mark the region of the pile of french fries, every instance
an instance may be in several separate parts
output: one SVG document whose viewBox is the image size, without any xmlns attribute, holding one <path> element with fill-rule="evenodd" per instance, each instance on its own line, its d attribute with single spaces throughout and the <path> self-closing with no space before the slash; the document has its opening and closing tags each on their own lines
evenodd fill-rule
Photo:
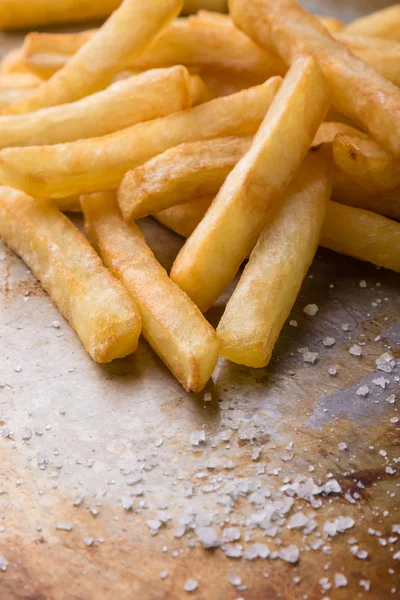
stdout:
<svg viewBox="0 0 400 600">
<path fill-rule="evenodd" d="M 400 5 L 396 5 L 345 26 L 336 19 L 310 15 L 294 0 L 229 0 L 229 16 L 203 10 L 188 18 L 180 18 L 183 0 L 87 0 L 83 15 L 76 1 L 33 0 L 21 9 L 21 0 L 5 0 L 0 10 L 0 26 L 7 28 L 76 20 L 113 13 L 99 29 L 73 34 L 28 33 L 22 47 L 9 53 L 0 64 L 0 238 L 26 262 L 69 322 L 94 360 L 102 363 L 133 353 L 141 333 L 187 391 L 202 391 L 213 371 L 219 355 L 253 368 L 266 365 L 319 245 L 400 273 Z M 148 215 L 187 239 L 168 276 L 150 249 L 134 221 Z M 233 281 L 245 259 L 249 259 L 215 332 L 203 315 Z M 82 211 L 85 219 L 85 238 L 62 211 Z"/>
</svg>

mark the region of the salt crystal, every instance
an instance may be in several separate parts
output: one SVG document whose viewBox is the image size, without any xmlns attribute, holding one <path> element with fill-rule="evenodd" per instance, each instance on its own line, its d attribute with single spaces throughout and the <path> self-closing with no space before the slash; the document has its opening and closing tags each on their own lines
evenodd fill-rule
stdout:
<svg viewBox="0 0 400 600">
<path fill-rule="evenodd" d="M 328 370 L 328 374 L 332 376 L 335 376 L 337 373 L 337 368 L 335 367 L 329 367 Z"/>
<path fill-rule="evenodd" d="M 236 541 L 240 539 L 241 535 L 240 529 L 235 527 L 229 527 L 224 529 L 222 533 L 222 537 L 224 542 L 231 542 Z"/>
<path fill-rule="evenodd" d="M 362 288 L 366 288 L 367 286 L 367 282 L 365 280 L 361 280 L 359 283 L 359 286 Z"/>
<path fill-rule="evenodd" d="M 395 366 L 395 362 L 392 355 L 391 354 L 386 352 L 376 359 L 375 364 L 376 362 L 377 369 L 383 371 L 390 374 Z"/>
<path fill-rule="evenodd" d="M 209 392 L 208 392 L 204 394 L 203 398 L 204 402 L 211 402 L 212 400 L 212 394 Z"/>
<path fill-rule="evenodd" d="M 396 397 L 395 394 L 393 394 L 389 395 L 386 399 L 386 401 L 390 404 L 395 404 Z"/>
<path fill-rule="evenodd" d="M 303 310 L 304 313 L 310 316 L 315 316 L 319 310 L 319 307 L 315 304 L 307 304 Z"/>
<path fill-rule="evenodd" d="M 239 544 L 228 544 L 223 548 L 227 557 L 234 558 L 238 558 L 242 557 L 243 553 L 243 549 L 241 545 Z"/>
<path fill-rule="evenodd" d="M 184 590 L 187 592 L 192 592 L 194 591 L 198 588 L 198 584 L 196 580 L 192 579 L 188 579 L 185 583 L 184 586 Z"/>
<path fill-rule="evenodd" d="M 25 427 L 22 435 L 22 439 L 26 441 L 30 439 L 32 436 L 32 432 L 30 428 L 26 427 Z"/>
<path fill-rule="evenodd" d="M 360 346 L 356 344 L 352 346 L 351 346 L 349 350 L 349 353 L 354 356 L 361 356 L 362 354 L 362 350 Z"/>
<path fill-rule="evenodd" d="M 162 570 L 164 571 L 161 571 L 159 575 L 161 579 L 164 579 L 168 577 L 168 571 L 166 570 Z"/>
<path fill-rule="evenodd" d="M 342 574 L 341 573 L 337 573 L 334 575 L 335 587 L 338 588 L 347 586 L 348 582 L 347 578 Z"/>
<path fill-rule="evenodd" d="M 191 432 L 190 439 L 190 443 L 194 446 L 198 446 L 202 443 L 205 443 L 206 438 L 205 431 L 203 430 L 198 430 L 200 431 L 195 431 Z"/>
<path fill-rule="evenodd" d="M 146 524 L 149 529 L 154 531 L 158 531 L 161 526 L 161 521 L 160 521 L 156 519 L 151 519 L 146 521 Z"/>
<path fill-rule="evenodd" d="M 129 511 L 133 508 L 134 504 L 134 503 L 131 497 L 129 496 L 122 496 L 121 500 L 122 508 L 123 506 L 124 510 Z"/>
<path fill-rule="evenodd" d="M 60 324 L 59 321 L 55 320 L 56 321 L 52 321 L 51 326 L 56 329 L 59 329 L 60 328 Z"/>
<path fill-rule="evenodd" d="M 0 571 L 4 571 L 3 572 L 7 571 L 8 562 L 4 556 L 0 555 Z"/>
<path fill-rule="evenodd" d="M 348 447 L 346 443 L 345 442 L 341 442 L 338 444 L 338 448 L 340 451 L 344 451 L 348 449 Z"/>
<path fill-rule="evenodd" d="M 369 388 L 367 385 L 363 385 L 357 389 L 357 395 L 364 397 L 366 397 L 369 393 Z"/>
<path fill-rule="evenodd" d="M 322 342 L 324 346 L 329 347 L 333 346 L 336 342 L 335 338 L 331 337 L 328 337 L 324 338 L 323 342 Z"/>
<path fill-rule="evenodd" d="M 83 540 L 84 544 L 89 547 L 93 545 L 94 541 L 94 538 L 90 537 L 85 537 Z"/>
<path fill-rule="evenodd" d="M 385 389 L 387 384 L 387 380 L 382 376 L 381 377 L 373 379 L 372 382 L 375 385 L 379 386 L 383 389 Z"/>
<path fill-rule="evenodd" d="M 56 524 L 56 528 L 57 530 L 70 531 L 72 530 L 72 524 L 69 522 L 60 522 Z"/>
<path fill-rule="evenodd" d="M 220 546 L 220 541 L 218 537 L 217 532 L 211 527 L 195 527 L 195 533 L 205 549 L 209 549 Z"/>
<path fill-rule="evenodd" d="M 305 363 L 309 363 L 313 365 L 317 362 L 318 358 L 318 353 L 316 352 L 312 352 L 306 351 L 308 352 L 303 353 L 303 360 Z"/>
<path fill-rule="evenodd" d="M 298 326 L 298 322 L 295 320 L 291 320 L 289 323 L 289 325 L 293 327 L 297 327 Z"/>
<path fill-rule="evenodd" d="M 298 547 L 294 545 L 290 545 L 290 546 L 283 548 L 282 547 L 279 551 L 279 557 L 283 560 L 290 563 L 296 563 L 299 559 L 299 552 Z"/>
<path fill-rule="evenodd" d="M 287 527 L 288 529 L 292 529 L 304 527 L 307 523 L 309 519 L 308 518 L 303 512 L 298 512 L 290 517 Z"/>
<path fill-rule="evenodd" d="M 238 575 L 234 574 L 230 574 L 229 577 L 229 581 L 234 587 L 241 585 L 242 581 L 240 577 Z"/>
<path fill-rule="evenodd" d="M 371 590 L 370 589 L 370 582 L 371 581 L 362 579 L 359 581 L 359 585 L 365 589 L 367 591 Z"/>
</svg>

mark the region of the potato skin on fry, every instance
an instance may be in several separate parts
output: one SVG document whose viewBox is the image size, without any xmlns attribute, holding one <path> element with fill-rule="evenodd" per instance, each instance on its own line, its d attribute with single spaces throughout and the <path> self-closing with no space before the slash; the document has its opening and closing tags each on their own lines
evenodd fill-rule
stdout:
<svg viewBox="0 0 400 600">
<path fill-rule="evenodd" d="M 47 108 L 31 113 L 20 115 L 0 116 L 0 148 L 23 146 L 49 145 L 106 135 L 136 124 L 189 108 L 191 104 L 189 89 L 189 74 L 183 66 L 178 66 L 168 69 L 151 70 L 115 83 L 106 89 L 72 103 Z"/>
<path fill-rule="evenodd" d="M 253 367 L 263 367 L 267 365 L 281 330 L 294 304 L 304 278 L 310 266 L 319 243 L 321 229 L 324 219 L 331 188 L 330 174 L 327 162 L 310 153 L 303 163 L 283 197 L 281 204 L 271 220 L 264 228 L 239 281 L 227 305 L 216 332 L 221 340 L 221 354 L 234 362 Z"/>
<path fill-rule="evenodd" d="M 182 204 L 196 198 L 216 194 L 227 176 L 238 161 L 250 148 L 252 141 L 252 137 L 237 137 L 228 137 L 183 144 L 166 151 L 126 174 L 119 189 L 118 200 L 124 219 L 128 221 L 140 218 L 178 204 Z"/>
<path fill-rule="evenodd" d="M 0 236 L 4 242 L 22 258 L 42 284 L 63 315 L 68 320 L 79 336 L 85 348 L 96 362 L 106 362 L 131 354 L 136 349 L 141 328 L 141 318 L 133 302 L 122 285 L 106 270 L 101 261 L 88 242 L 69 220 L 48 202 L 39 201 L 11 188 L 0 187 Z"/>
<path fill-rule="evenodd" d="M 321 245 L 337 252 L 351 256 L 400 273 L 400 223 L 368 211 L 347 206 L 334 202 L 329 202 L 325 224 L 322 230 Z"/>
<path fill-rule="evenodd" d="M 201 391 L 212 374 L 218 357 L 219 343 L 214 330 L 187 295 L 171 281 L 166 272 L 157 261 L 136 224 L 130 226 L 123 222 L 119 212 L 115 192 L 103 193 L 81 197 L 83 211 L 85 215 L 88 236 L 113 274 L 119 278 L 137 304 L 142 317 L 143 334 L 146 339 L 187 391 Z"/>
<path fill-rule="evenodd" d="M 281 83 L 281 77 L 274 77 L 261 85 L 225 98 L 219 98 L 191 109 L 139 124 L 106 136 L 50 146 L 6 148 L 0 151 L 0 181 L 18 189 L 22 189 L 33 196 L 53 199 L 81 193 L 87 193 L 117 188 L 127 171 L 172 147 L 182 143 L 234 134 L 240 135 L 254 133 L 264 117 Z"/>
<path fill-rule="evenodd" d="M 171 278 L 192 298 L 202 311 L 208 310 L 233 279 L 242 262 L 254 246 L 261 231 L 271 212 L 304 158 L 320 124 L 323 120 L 329 105 L 328 91 L 325 81 L 316 61 L 310 57 L 301 57 L 294 62 L 285 79 L 255 137 L 251 148 L 232 170 L 204 218 L 180 251 L 171 270 Z"/>
<path fill-rule="evenodd" d="M 332 96 L 332 102 L 336 108 L 362 125 L 365 130 L 384 147 L 395 155 L 400 155 L 400 90 L 339 42 L 333 38 L 315 17 L 303 10 L 296 0 L 230 0 L 230 10 L 234 23 L 255 41 L 268 50 L 275 50 L 289 65 L 300 54 L 312 55 L 317 59 L 329 84 Z"/>
<path fill-rule="evenodd" d="M 45 82 L 25 100 L 15 105 L 7 111 L 7 114 L 20 114 L 32 112 L 45 107 L 72 102 L 106 87 L 114 74 L 125 67 L 129 58 L 140 55 L 162 29 L 167 26 L 180 11 L 182 7 L 182 0 L 124 0 L 121 5 L 85 45 L 57 72 L 49 80 Z"/>
</svg>

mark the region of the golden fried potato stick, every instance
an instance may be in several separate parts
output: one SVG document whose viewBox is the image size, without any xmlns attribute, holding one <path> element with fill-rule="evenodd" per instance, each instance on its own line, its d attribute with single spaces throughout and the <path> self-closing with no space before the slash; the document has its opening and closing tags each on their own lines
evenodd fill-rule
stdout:
<svg viewBox="0 0 400 600">
<path fill-rule="evenodd" d="M 188 238 L 193 232 L 204 216 L 211 204 L 214 198 L 214 196 L 199 199 L 183 204 L 174 206 L 159 212 L 152 215 L 156 220 L 179 235 Z"/>
<path fill-rule="evenodd" d="M 322 230 L 321 245 L 337 252 L 351 256 L 400 273 L 400 223 L 369 211 L 347 206 L 334 202 L 329 202 L 326 219 Z"/>
<path fill-rule="evenodd" d="M 357 56 L 374 68 L 374 70 L 397 86 L 400 85 L 400 63 L 399 59 L 400 53 L 400 43 L 395 41 L 376 38 L 371 38 L 360 36 L 351 36 L 347 34 L 339 33 L 335 37 L 344 44 Z"/>
<path fill-rule="evenodd" d="M 192 106 L 196 106 L 202 104 L 211 100 L 215 98 L 215 95 L 199 75 L 191 75 L 189 81 L 189 88 L 190 94 L 192 101 Z"/>
<path fill-rule="evenodd" d="M 0 110 L 9 106 L 16 102 L 17 102 L 29 95 L 32 89 L 36 87 L 41 83 L 41 79 L 34 74 L 21 72 L 3 73 L 0 72 Z"/>
<path fill-rule="evenodd" d="M 133 125 L 191 107 L 191 100 L 189 88 L 189 76 L 185 67 L 177 66 L 169 69 L 161 69 L 151 70 L 139 75 L 132 76 L 116 83 L 104 90 L 71 103 L 47 108 L 35 112 L 20 115 L 0 116 L 0 148 L 53 144 L 106 135 Z"/>
<path fill-rule="evenodd" d="M 286 68 L 283 61 L 274 53 L 266 52 L 240 31 L 232 26 L 228 27 L 198 23 L 183 19 L 177 19 L 166 28 L 140 56 L 134 57 L 122 66 L 142 70 L 179 64 L 189 67 L 200 68 L 225 69 L 246 74 L 257 83 L 261 83 L 271 76 L 285 72 Z M 24 53 L 27 66 L 42 76 L 58 70 L 72 54 L 77 51 L 95 35 L 94 30 L 77 34 L 45 34 L 31 33 L 25 38 Z"/>
<path fill-rule="evenodd" d="M 365 209 L 350 206 L 345 206 L 340 203 L 329 201 L 327 215 L 324 224 L 321 245 L 341 253 L 394 270 L 399 270 L 399 250 L 398 233 L 400 224 Z M 213 199 L 208 197 L 182 205 L 175 206 L 153 215 L 155 219 L 176 233 L 186 238 L 189 237 L 203 218 Z M 397 219 L 400 220 L 400 187 L 397 191 Z M 352 201 L 356 202 L 353 196 Z"/>
<path fill-rule="evenodd" d="M 331 184 L 328 162 L 318 158 L 312 152 L 305 160 L 283 196 L 281 204 L 271 220 L 264 228 L 235 289 L 227 305 L 216 332 L 221 340 L 221 354 L 234 362 L 253 367 L 263 367 L 267 365 L 281 330 L 294 304 L 304 278 L 311 264 L 318 246 L 331 188 Z"/>
<path fill-rule="evenodd" d="M 140 55 L 162 29 L 168 25 L 179 12 L 182 6 L 182 0 L 128 0 L 124 0 L 121 5 L 95 34 L 67 63 L 64 67 L 43 84 L 27 99 L 9 109 L 10 114 L 19 114 L 32 112 L 41 108 L 72 102 L 104 88 L 110 81 L 113 75 L 126 65 L 128 59 Z"/>
<path fill-rule="evenodd" d="M 0 62 L 0 74 L 23 73 L 31 73 L 30 69 L 26 65 L 25 63 L 23 47 L 19 47 L 9 51 L 8 53 L 4 55 Z"/>
<path fill-rule="evenodd" d="M 333 142 L 333 155 L 335 163 L 340 169 L 349 175 L 352 179 L 371 192 L 378 192 L 394 188 L 400 185 L 400 160 L 398 160 L 371 139 L 364 139 L 350 135 L 341 134 L 336 136 Z"/>
<path fill-rule="evenodd" d="M 344 32 L 353 35 L 371 36 L 396 40 L 400 42 L 400 4 L 396 4 L 355 20 L 344 28 Z"/>
<path fill-rule="evenodd" d="M 337 122 L 326 121 L 321 124 L 313 141 L 311 146 L 318 146 L 321 144 L 327 144 L 332 143 L 337 136 L 342 134 L 360 138 L 368 139 L 368 135 L 361 131 L 345 123 Z"/>
<path fill-rule="evenodd" d="M 81 193 L 88 193 L 117 188 L 127 171 L 172 147 L 185 142 L 224 136 L 254 133 L 262 120 L 280 86 L 281 80 L 278 76 L 269 80 L 262 85 L 224 98 L 219 98 L 191 109 L 137 125 L 106 136 L 51 146 L 35 146 L 20 148 L 8 148 L 0 151 L 0 181 L 15 188 L 24 190 L 36 197 L 51 199 Z"/>
<path fill-rule="evenodd" d="M 48 202 L 39 201 L 11 188 L 0 187 L 0 238 L 21 257 L 41 283 L 61 312 L 78 334 L 85 348 L 96 362 L 108 362 L 116 358 L 123 357 L 135 351 L 141 327 L 141 318 L 133 302 L 122 285 L 107 270 L 88 242 L 69 220 Z"/>
<path fill-rule="evenodd" d="M 316 17 L 325 28 L 331 33 L 336 33 L 340 31 L 344 28 L 344 25 L 342 21 L 336 18 L 330 16 L 316 15 L 315 14 Z"/>
<path fill-rule="evenodd" d="M 29 28 L 60 23 L 82 22 L 107 16 L 119 6 L 122 0 L 18 0 L 1 0 L 0 21 L 0 29 L 4 29 L 8 30 Z"/>
<path fill-rule="evenodd" d="M 81 212 L 81 208 L 80 197 L 79 195 L 70 196 L 62 198 L 52 199 L 51 203 L 57 207 L 60 211 L 65 212 Z"/>
<path fill-rule="evenodd" d="M 171 277 L 195 302 L 203 312 L 209 309 L 233 279 L 242 262 L 255 244 L 263 226 L 304 158 L 320 124 L 323 120 L 329 105 L 328 89 L 317 62 L 312 57 L 299 57 L 292 65 L 263 122 L 255 137 L 251 148 L 230 173 L 216 198 L 202 221 L 187 241 L 178 255 L 171 271 Z"/>
<path fill-rule="evenodd" d="M 331 36 L 315 17 L 303 10 L 296 0 L 230 0 L 230 9 L 233 20 L 238 27 L 242 29 L 257 43 L 269 50 L 276 50 L 289 65 L 298 54 L 311 54 L 317 59 L 330 86 L 332 102 L 338 110 L 349 116 L 383 146 L 396 155 L 400 155 L 400 90 L 381 76 L 377 72 Z"/>
<path fill-rule="evenodd" d="M 217 193 L 227 176 L 236 164 L 249 149 L 252 143 L 252 137 L 232 137 L 228 137 L 183 144 L 170 149 L 131 171 L 125 175 L 118 192 L 118 201 L 123 217 L 126 221 L 135 220 L 178 204 L 183 204 L 188 201 Z"/>
<path fill-rule="evenodd" d="M 357 181 L 353 179 L 336 165 L 334 174 L 332 195 L 334 199 L 343 204 L 369 211 L 394 219 L 400 220 L 400 186 L 390 189 L 379 191 L 368 189 Z"/>
<path fill-rule="evenodd" d="M 213 372 L 219 354 L 219 342 L 214 330 L 195 305 L 182 290 L 172 282 L 164 268 L 157 261 L 136 224 L 128 225 L 124 223 L 119 213 L 115 192 L 104 192 L 88 196 L 83 196 L 81 200 L 89 238 L 98 250 L 105 264 L 123 284 L 139 308 L 142 319 L 143 334 L 145 338 L 187 391 L 201 391 Z"/>
</svg>

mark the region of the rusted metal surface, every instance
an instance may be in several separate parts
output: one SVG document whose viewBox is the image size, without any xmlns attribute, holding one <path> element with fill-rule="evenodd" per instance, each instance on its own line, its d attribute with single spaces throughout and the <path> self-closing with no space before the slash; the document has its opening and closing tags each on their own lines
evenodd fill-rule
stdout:
<svg viewBox="0 0 400 600">
<path fill-rule="evenodd" d="M 143 341 L 135 355 L 105 366 L 95 365 L 85 353 L 75 335 L 21 261 L 0 243 L 0 462 L 0 558 L 0 596 L 0 600 L 89 600 L 108 599 L 178 600 L 192 597 L 201 600 L 302 600 L 370 598 L 385 600 L 399 595 L 400 520 L 399 488 L 400 428 L 399 393 L 400 277 L 395 274 L 320 249 L 267 369 L 249 369 L 221 360 L 204 394 L 186 394 Z M 223 529 L 237 527 L 244 554 L 256 541 L 269 547 L 270 557 L 253 559 L 226 557 L 226 548 L 202 549 L 202 534 L 191 526 L 210 526 L 223 542 Z M 169 268 L 182 240 L 150 220 L 142 221 L 143 232 L 162 263 Z M 336 480 L 332 493 L 316 493 L 304 500 L 288 488 L 299 476 L 311 478 L 317 486 Z M 299 511 L 316 524 L 310 533 L 287 527 Z M 274 501 L 281 516 L 262 527 L 256 517 Z M 329 524 L 341 516 L 355 521 L 344 533 L 328 535 Z M 301 554 L 294 565 L 272 554 L 294 544 Z M 304 363 L 301 348 L 319 353 L 316 364 Z M 395 362 L 377 369 L 376 359 L 388 352 Z M 156 536 L 145 522 L 167 518 Z M 223 309 L 223 298 L 208 316 L 215 325 Z M 320 307 L 315 317 L 307 316 L 302 309 L 312 302 Z M 190 593 L 183 588 L 188 579 L 197 580 L 198 588 Z M 337 574 L 346 576 L 347 586 L 335 587 Z M 348 351 L 357 343 L 363 354 L 356 357 Z M 205 431 L 205 443 L 193 444 L 200 431 Z M 191 520 L 181 538 L 182 519 Z M 327 336 L 336 339 L 332 346 L 322 344 Z M 364 396 L 356 393 L 364 385 L 370 391 Z M 293 495 L 293 504 L 288 510 L 282 507 Z M 262 503 L 253 493 L 265 494 Z M 335 366 L 337 375 L 327 374 Z"/>
</svg>

